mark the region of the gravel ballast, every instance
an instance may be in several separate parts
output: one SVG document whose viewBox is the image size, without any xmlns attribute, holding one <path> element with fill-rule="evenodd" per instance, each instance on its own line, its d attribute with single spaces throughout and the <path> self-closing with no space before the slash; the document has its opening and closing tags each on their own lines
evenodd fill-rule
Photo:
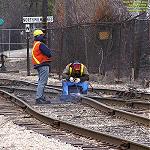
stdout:
<svg viewBox="0 0 150 150">
<path fill-rule="evenodd" d="M 31 130 L 27 130 L 23 127 L 16 125 L 9 120 L 10 119 L 5 117 L 1 115 L 0 116 L 0 149 L 3 150 L 81 150 L 81 148 L 76 148 L 72 146 L 69 144 L 67 144 L 53 138 L 48 138 Z"/>
</svg>

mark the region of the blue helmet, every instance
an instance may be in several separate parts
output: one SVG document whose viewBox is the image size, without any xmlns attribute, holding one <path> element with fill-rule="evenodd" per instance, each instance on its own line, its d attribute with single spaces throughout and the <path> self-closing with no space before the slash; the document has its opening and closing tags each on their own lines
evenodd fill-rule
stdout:
<svg viewBox="0 0 150 150">
<path fill-rule="evenodd" d="M 78 60 L 74 60 L 72 64 L 80 64 L 80 61 Z"/>
</svg>

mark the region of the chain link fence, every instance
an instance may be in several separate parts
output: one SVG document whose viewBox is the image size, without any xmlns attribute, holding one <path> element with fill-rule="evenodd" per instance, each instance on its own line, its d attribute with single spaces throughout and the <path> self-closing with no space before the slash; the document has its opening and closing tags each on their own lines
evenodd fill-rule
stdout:
<svg viewBox="0 0 150 150">
<path fill-rule="evenodd" d="M 89 72 L 103 77 L 118 78 L 116 79 L 125 78 L 133 79 L 142 78 L 149 78 L 150 68 L 150 32 L 149 30 L 150 26 L 150 22 L 145 20 L 134 20 L 124 23 L 116 23 L 114 24 L 110 23 L 90 24 L 74 26 L 63 28 L 52 29 L 48 29 L 48 37 L 49 47 L 57 51 L 57 55 L 56 59 L 53 63 L 52 70 L 60 74 L 66 65 L 74 60 L 78 60 L 85 64 L 88 68 Z"/>
<path fill-rule="evenodd" d="M 1 53 L 5 51 L 9 51 L 10 52 L 12 50 L 22 49 L 26 47 L 26 40 L 25 33 L 24 29 L 0 29 L 0 51 Z"/>
<path fill-rule="evenodd" d="M 18 70 L 18 71 L 24 67 L 21 65 L 25 65 L 26 67 L 26 52 L 24 56 L 24 51 L 26 51 L 26 44 L 27 46 L 26 39 L 26 33 L 24 29 L 0 29 L 0 54 L 1 58 L 0 63 L 0 68 L 1 72 L 6 71 L 13 71 Z M 21 60 L 25 63 L 20 63 L 20 61 Z M 13 54 L 12 52 L 13 50 Z M 31 46 L 31 43 L 30 44 Z"/>
<path fill-rule="evenodd" d="M 146 78 L 149 79 L 150 69 L 150 22 L 146 20 L 138 20 L 134 19 L 125 23 L 106 23 L 88 24 L 71 26 L 67 27 L 53 28 L 48 28 L 47 35 L 48 48 L 54 49 L 56 53 L 54 56 L 54 60 L 52 63 L 51 71 L 60 75 L 67 64 L 75 60 L 78 60 L 86 65 L 91 75 L 93 74 L 96 75 L 102 79 L 120 79 L 124 78 L 133 79 L 142 79 Z M 1 53 L 7 50 L 7 56 L 10 57 L 12 56 L 8 53 L 12 50 L 26 49 L 26 34 L 24 29 L 0 29 L 0 45 Z M 33 39 L 34 38 L 30 38 L 30 48 L 32 47 Z M 31 72 L 33 69 L 31 66 Z M 92 78 L 96 79 L 95 76 Z M 18 57 L 18 55 L 15 56 Z"/>
</svg>

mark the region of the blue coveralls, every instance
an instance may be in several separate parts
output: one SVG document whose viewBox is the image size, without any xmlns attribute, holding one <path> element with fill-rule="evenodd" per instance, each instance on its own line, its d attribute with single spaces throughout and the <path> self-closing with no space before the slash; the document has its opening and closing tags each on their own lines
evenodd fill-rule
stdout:
<svg viewBox="0 0 150 150">
<path fill-rule="evenodd" d="M 78 91 L 78 87 L 81 87 L 82 89 L 82 94 L 87 94 L 89 83 L 86 81 L 77 83 L 69 81 L 64 81 L 62 82 L 63 90 L 63 95 L 68 95 L 69 93 L 69 86 L 74 86 L 74 84 L 77 88 Z"/>
</svg>

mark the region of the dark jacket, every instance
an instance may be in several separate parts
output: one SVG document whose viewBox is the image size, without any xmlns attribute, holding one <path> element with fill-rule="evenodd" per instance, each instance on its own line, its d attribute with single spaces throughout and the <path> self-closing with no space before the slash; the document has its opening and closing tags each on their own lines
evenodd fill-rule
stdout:
<svg viewBox="0 0 150 150">
<path fill-rule="evenodd" d="M 41 35 L 36 37 L 35 37 L 34 41 L 40 41 L 41 42 L 39 46 L 39 50 L 42 51 L 40 52 L 49 58 L 53 57 L 52 56 L 52 50 L 51 50 L 43 43 L 44 39 L 43 35 Z M 45 61 L 47 62 L 42 62 L 44 63 L 34 65 L 34 69 L 36 69 L 41 66 L 50 66 L 50 61 Z"/>
</svg>

